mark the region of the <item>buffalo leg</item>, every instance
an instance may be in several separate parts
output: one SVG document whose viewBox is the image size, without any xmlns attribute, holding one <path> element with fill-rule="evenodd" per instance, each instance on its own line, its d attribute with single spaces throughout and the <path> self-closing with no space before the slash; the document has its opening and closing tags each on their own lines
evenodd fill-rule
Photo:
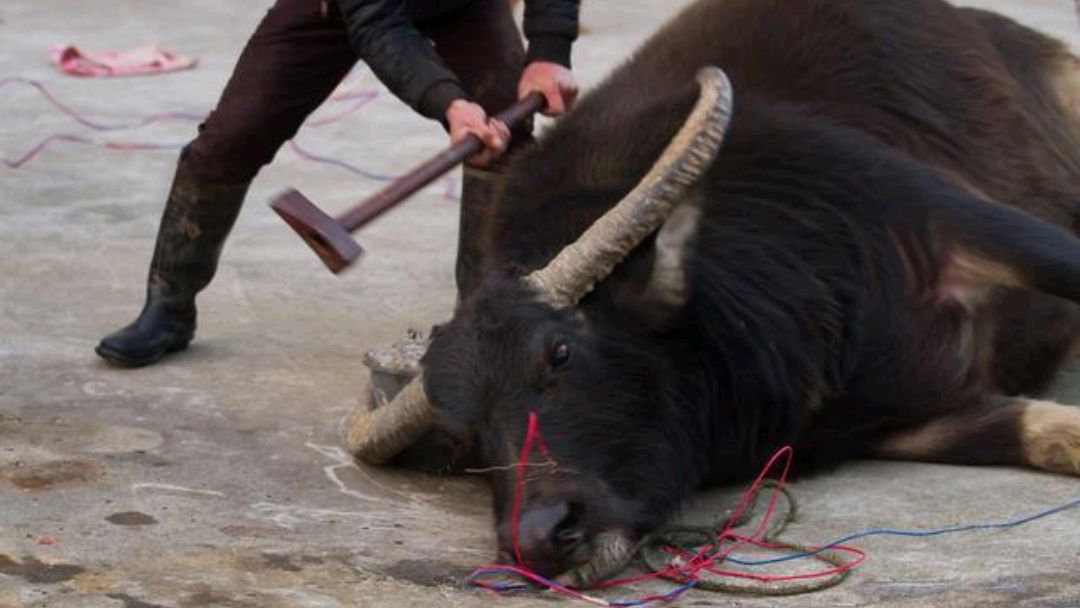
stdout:
<svg viewBox="0 0 1080 608">
<path fill-rule="evenodd" d="M 1080 308 L 1068 302 L 1080 303 L 1080 238 L 1063 227 L 1056 226 L 1019 210 L 966 195 L 954 195 L 948 203 L 942 205 L 933 216 L 929 232 L 944 236 L 945 257 L 937 288 L 939 299 L 957 301 L 972 309 L 991 307 L 996 335 L 993 346 L 992 373 L 1000 390 L 1010 395 L 1029 394 L 1043 390 L 1080 340 Z M 1008 287 L 1012 291 L 999 291 L 994 287 Z"/>
<path fill-rule="evenodd" d="M 934 419 L 922 425 L 892 433 L 872 447 L 871 455 L 883 458 L 957 464 L 996 465 L 1015 465 L 1031 467 L 1056 473 L 1080 476 L 1080 407 L 1029 399 L 994 396 L 978 406 Z"/>
</svg>

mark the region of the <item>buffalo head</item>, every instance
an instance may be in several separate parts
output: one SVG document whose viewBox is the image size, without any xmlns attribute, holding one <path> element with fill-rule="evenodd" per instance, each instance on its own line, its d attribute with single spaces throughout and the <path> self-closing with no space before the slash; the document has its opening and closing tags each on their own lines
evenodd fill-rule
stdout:
<svg viewBox="0 0 1080 608">
<path fill-rule="evenodd" d="M 346 443 L 362 461 L 383 464 L 435 426 L 482 457 L 496 471 L 492 476 L 501 559 L 513 560 L 511 522 L 518 460 L 530 415 L 535 413 L 548 454 L 533 453 L 530 459 L 517 528 L 521 557 L 527 565 L 545 574 L 574 573 L 579 582 L 601 579 L 624 564 L 637 537 L 671 512 L 679 498 L 666 446 L 683 425 L 676 420 L 658 424 L 657 405 L 667 362 L 636 346 L 622 324 L 584 317 L 576 305 L 634 249 L 661 226 L 719 152 L 732 110 L 732 91 L 726 75 L 717 68 L 699 71 L 700 99 L 661 156 L 634 189 L 544 267 L 527 274 L 494 275 L 461 305 L 450 322 L 436 329 L 423 363 L 423 372 L 387 405 L 361 414 L 351 423 Z"/>
</svg>

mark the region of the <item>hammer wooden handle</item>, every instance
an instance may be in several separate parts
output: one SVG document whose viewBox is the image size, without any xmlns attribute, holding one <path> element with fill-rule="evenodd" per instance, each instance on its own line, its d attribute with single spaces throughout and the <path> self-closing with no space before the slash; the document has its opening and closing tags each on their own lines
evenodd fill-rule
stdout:
<svg viewBox="0 0 1080 608">
<path fill-rule="evenodd" d="M 366 199 L 338 218 L 333 218 L 324 212 L 298 190 L 288 189 L 274 198 L 271 204 L 272 209 L 282 217 L 313 250 L 333 273 L 339 273 L 352 264 L 364 251 L 350 234 L 366 224 L 453 168 L 470 156 L 482 150 L 483 144 L 476 136 L 470 136 L 398 179 L 376 194 Z M 540 93 L 532 93 L 495 117 L 512 128 L 544 107 L 546 101 Z"/>
<path fill-rule="evenodd" d="M 483 149 L 483 145 L 480 139 L 474 135 L 470 135 L 406 174 L 398 178 L 385 188 L 369 197 L 337 219 L 341 226 L 349 232 L 353 232 L 385 212 Z M 511 129 L 545 107 L 546 103 L 544 97 L 539 93 L 531 93 L 495 117 Z"/>
</svg>

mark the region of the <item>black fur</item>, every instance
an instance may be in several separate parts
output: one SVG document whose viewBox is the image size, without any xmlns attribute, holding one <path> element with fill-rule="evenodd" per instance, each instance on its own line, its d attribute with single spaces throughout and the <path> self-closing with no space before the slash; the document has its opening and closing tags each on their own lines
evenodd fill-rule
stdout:
<svg viewBox="0 0 1080 608">
<path fill-rule="evenodd" d="M 720 0 L 699 2 L 669 24 L 516 162 L 492 223 L 493 254 L 486 283 L 437 331 L 423 366 L 441 430 L 490 466 L 515 462 L 529 410 L 535 411 L 561 473 L 530 485 L 528 502 L 563 500 L 578 506 L 573 523 L 590 533 L 620 528 L 639 534 L 659 524 L 699 485 L 746 478 L 782 444 L 795 444 L 802 471 L 867 453 L 886 436 L 936 418 L 996 406 L 998 393 L 1038 390 L 1050 379 L 1080 332 L 1080 312 L 1070 300 L 1080 298 L 1080 242 L 1069 232 L 1080 213 L 1080 149 L 1070 117 L 1053 92 L 1049 76 L 1069 57 L 1061 45 L 1003 18 L 977 11 L 957 10 L 938 0 Z M 648 241 L 573 311 L 555 311 L 538 301 L 516 278 L 545 263 L 635 185 L 673 135 L 697 97 L 692 75 L 705 64 L 726 70 L 735 88 L 735 115 L 721 154 L 682 204 L 698 205 L 704 211 L 686 268 L 690 289 L 686 305 L 667 311 L 641 296 L 654 258 Z M 1053 295 L 990 287 L 974 304 L 951 296 L 947 273 L 960 251 L 978 251 L 1017 271 L 1030 286 Z M 1012 462 L 1018 437 L 994 427 L 995 449 L 950 447 L 943 459 Z M 495 474 L 495 502 L 503 543 L 513 475 Z M 556 551 L 536 558 L 539 569 L 554 572 L 580 558 Z M 552 346 L 561 341 L 571 346 L 571 362 L 557 370 L 550 365 Z"/>
</svg>

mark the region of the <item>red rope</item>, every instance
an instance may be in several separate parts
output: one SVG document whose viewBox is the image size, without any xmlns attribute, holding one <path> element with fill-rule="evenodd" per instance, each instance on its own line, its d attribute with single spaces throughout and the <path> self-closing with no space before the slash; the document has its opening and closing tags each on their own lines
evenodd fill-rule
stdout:
<svg viewBox="0 0 1080 608">
<path fill-rule="evenodd" d="M 852 555 L 852 559 L 838 566 L 808 573 L 774 575 L 724 569 L 717 566 L 740 548 L 754 547 L 772 550 L 790 549 L 764 540 L 769 524 L 774 515 L 792 464 L 793 448 L 785 445 L 772 455 L 748 489 L 716 538 L 693 553 L 669 546 L 665 551 L 678 558 L 682 563 L 661 571 L 601 582 L 593 588 L 608 589 L 663 578 L 682 583 L 681 587 L 667 594 L 646 596 L 630 600 L 606 601 L 563 586 L 528 569 L 520 547 L 519 530 L 527 468 L 535 446 L 544 457 L 550 459 L 550 453 L 542 438 L 536 413 L 529 412 L 525 437 L 518 458 L 511 516 L 511 543 L 516 565 L 492 565 L 479 568 L 468 578 L 471 585 L 498 592 L 521 590 L 520 586 L 499 584 L 480 580 L 481 576 L 491 574 L 512 574 L 565 596 L 603 606 L 640 606 L 649 603 L 674 600 L 700 583 L 702 574 L 771 583 L 831 577 L 853 569 L 866 559 L 865 553 L 847 546 L 834 546 L 832 550 Z M 749 536 L 736 534 L 733 529 L 762 487 L 763 483 L 782 461 L 782 466 L 763 517 Z M 722 548 L 726 542 L 731 546 Z"/>
<path fill-rule="evenodd" d="M 511 518 L 511 534 L 512 548 L 517 566 L 521 567 L 525 566 L 520 547 L 519 538 L 520 518 L 525 480 L 525 473 L 532 451 L 532 447 L 535 442 L 541 454 L 547 457 L 550 452 L 540 436 L 537 417 L 535 412 L 530 412 L 528 419 L 526 434 L 519 456 L 516 477 Z"/>
</svg>

